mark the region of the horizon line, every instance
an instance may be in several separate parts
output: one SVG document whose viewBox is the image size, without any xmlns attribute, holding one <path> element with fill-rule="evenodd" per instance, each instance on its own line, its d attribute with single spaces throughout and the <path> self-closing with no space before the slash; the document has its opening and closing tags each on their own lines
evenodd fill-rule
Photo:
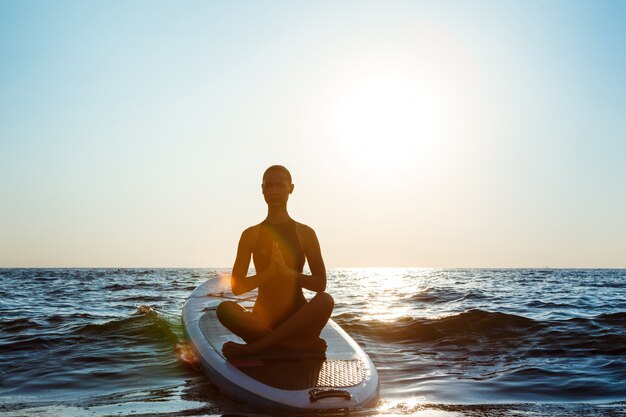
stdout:
<svg viewBox="0 0 626 417">
<path fill-rule="evenodd" d="M 626 266 L 619 267 L 609 266 L 574 266 L 570 267 L 566 266 L 463 266 L 446 267 L 438 266 L 331 266 L 326 268 L 327 270 L 338 269 L 369 269 L 373 270 L 380 269 L 438 269 L 442 270 L 459 269 L 520 269 L 518 270 L 529 269 L 568 270 L 601 269 L 622 270 L 626 269 Z M 164 266 L 0 266 L 0 269 L 158 269 L 162 270 L 169 269 L 203 269 L 226 270 L 232 270 L 232 267 L 202 267 L 180 266 L 176 267 Z M 254 270 L 254 268 L 249 268 L 249 270 Z"/>
</svg>

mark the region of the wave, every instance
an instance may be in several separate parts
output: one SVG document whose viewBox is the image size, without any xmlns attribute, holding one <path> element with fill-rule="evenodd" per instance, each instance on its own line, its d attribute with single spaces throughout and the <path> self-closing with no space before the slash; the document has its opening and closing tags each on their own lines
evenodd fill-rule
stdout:
<svg viewBox="0 0 626 417">
<path fill-rule="evenodd" d="M 117 291 L 130 290 L 136 290 L 144 288 L 148 289 L 152 289 L 159 286 L 159 284 L 150 282 L 141 282 L 136 281 L 129 283 L 116 283 L 105 286 L 103 290 Z"/>
<path fill-rule="evenodd" d="M 494 348 L 520 349 L 530 356 L 550 356 L 565 353 L 570 356 L 582 356 L 592 354 L 619 355 L 626 344 L 626 312 L 605 314 L 591 318 L 578 318 L 563 320 L 539 321 L 517 315 L 474 309 L 444 317 L 428 318 L 402 317 L 391 322 L 371 320 L 362 320 L 357 314 L 345 313 L 333 318 L 347 331 L 374 341 L 404 345 L 433 343 L 440 347 L 450 346 L 467 348 L 478 347 L 485 343 Z"/>
<path fill-rule="evenodd" d="M 132 296 L 126 297 L 121 299 L 122 302 L 155 302 L 166 301 L 166 297 L 159 295 L 135 295 L 137 296 Z"/>
<path fill-rule="evenodd" d="M 605 323 L 613 325 L 620 325 L 626 327 L 626 312 L 619 312 L 615 313 L 607 313 L 599 315 L 596 319 L 600 322 Z"/>
<path fill-rule="evenodd" d="M 153 307 L 143 305 L 138 307 L 131 316 L 112 320 L 104 323 L 90 324 L 82 326 L 76 330 L 77 334 L 89 336 L 108 337 L 115 339 L 123 339 L 127 341 L 139 343 L 152 342 L 163 342 L 174 345 L 180 338 L 180 337 L 175 325 L 158 313 Z"/>
<path fill-rule="evenodd" d="M 488 297 L 481 291 L 477 289 L 474 289 L 466 291 L 461 291 L 448 288 L 428 287 L 415 294 L 403 300 L 403 302 L 411 303 L 444 303 L 464 301 L 484 299 Z"/>
<path fill-rule="evenodd" d="M 176 323 L 160 314 L 154 308 L 147 306 L 140 306 L 131 316 L 111 320 L 101 323 L 93 323 L 101 318 L 84 313 L 74 314 L 68 316 L 56 315 L 51 316 L 45 320 L 23 318 L 1 321 L 3 334 L 0 345 L 14 353 L 68 345 L 101 343 L 127 345 L 139 345 L 164 344 L 168 347 L 172 347 L 182 339 L 182 329 L 180 324 Z M 78 321 L 84 323 L 85 319 L 92 322 L 88 324 L 72 324 Z"/>
<path fill-rule="evenodd" d="M 363 321 L 355 314 L 349 313 L 343 314 L 335 318 L 346 330 L 368 335 L 375 339 L 380 338 L 386 341 L 401 343 L 407 343 L 431 341 L 450 336 L 466 334 L 477 334 L 487 337 L 501 338 L 505 336 L 515 336 L 524 334 L 528 329 L 541 326 L 541 324 L 531 319 L 509 314 L 474 309 L 449 316 L 439 318 L 429 319 L 410 317 L 402 317 L 390 323 L 383 321 Z"/>
<path fill-rule="evenodd" d="M 0 324 L 2 331 L 10 333 L 17 333 L 22 332 L 28 330 L 35 330 L 44 327 L 42 324 L 35 320 L 30 318 L 17 318 L 15 319 L 0 320 Z"/>
</svg>

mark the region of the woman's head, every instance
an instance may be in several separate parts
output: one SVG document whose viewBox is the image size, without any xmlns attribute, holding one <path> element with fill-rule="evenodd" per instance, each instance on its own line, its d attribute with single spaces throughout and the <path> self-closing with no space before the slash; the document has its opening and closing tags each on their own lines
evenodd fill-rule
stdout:
<svg viewBox="0 0 626 417">
<path fill-rule="evenodd" d="M 288 182 L 288 184 L 292 184 L 292 178 L 290 173 L 288 169 L 285 167 L 281 165 L 273 165 L 266 169 L 266 170 L 263 175 L 263 180 L 265 183 L 266 176 L 271 172 L 281 172 L 285 175 Z"/>
<path fill-rule="evenodd" d="M 262 191 L 266 202 L 271 205 L 283 205 L 287 203 L 289 196 L 293 191 L 294 187 L 290 173 L 287 168 L 281 165 L 273 165 L 266 169 L 263 175 Z"/>
</svg>

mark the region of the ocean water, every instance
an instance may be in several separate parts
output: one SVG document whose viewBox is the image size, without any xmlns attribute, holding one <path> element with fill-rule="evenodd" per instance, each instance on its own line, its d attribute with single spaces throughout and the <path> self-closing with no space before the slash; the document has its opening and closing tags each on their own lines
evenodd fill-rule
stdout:
<svg viewBox="0 0 626 417">
<path fill-rule="evenodd" d="M 332 317 L 367 351 L 377 367 L 381 384 L 381 399 L 375 408 L 335 412 L 343 416 L 415 416 L 426 417 L 481 416 L 626 416 L 626 270 L 508 269 L 346 269 L 330 269 L 328 289 L 337 303 Z M 184 339 L 179 313 L 186 298 L 199 283 L 228 270 L 210 269 L 0 269 L 0 416 L 280 416 L 276 411 L 257 409 L 223 397 L 201 373 L 182 360 L 177 353 Z"/>
</svg>

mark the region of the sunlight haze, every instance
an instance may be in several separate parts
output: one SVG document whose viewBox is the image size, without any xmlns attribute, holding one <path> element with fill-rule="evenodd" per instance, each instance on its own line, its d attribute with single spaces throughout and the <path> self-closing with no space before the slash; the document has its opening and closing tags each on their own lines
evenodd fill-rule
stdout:
<svg viewBox="0 0 626 417">
<path fill-rule="evenodd" d="M 626 26 L 626 3 L 618 1 L 484 2 L 427 1 L 267 2 L 28 2 L 0 2 L 0 196 L 0 267 L 231 267 L 242 230 L 265 219 L 266 207 L 260 190 L 262 172 L 272 163 L 289 167 L 296 187 L 289 204 L 291 217 L 316 229 L 327 267 L 626 267 Z"/>
</svg>

